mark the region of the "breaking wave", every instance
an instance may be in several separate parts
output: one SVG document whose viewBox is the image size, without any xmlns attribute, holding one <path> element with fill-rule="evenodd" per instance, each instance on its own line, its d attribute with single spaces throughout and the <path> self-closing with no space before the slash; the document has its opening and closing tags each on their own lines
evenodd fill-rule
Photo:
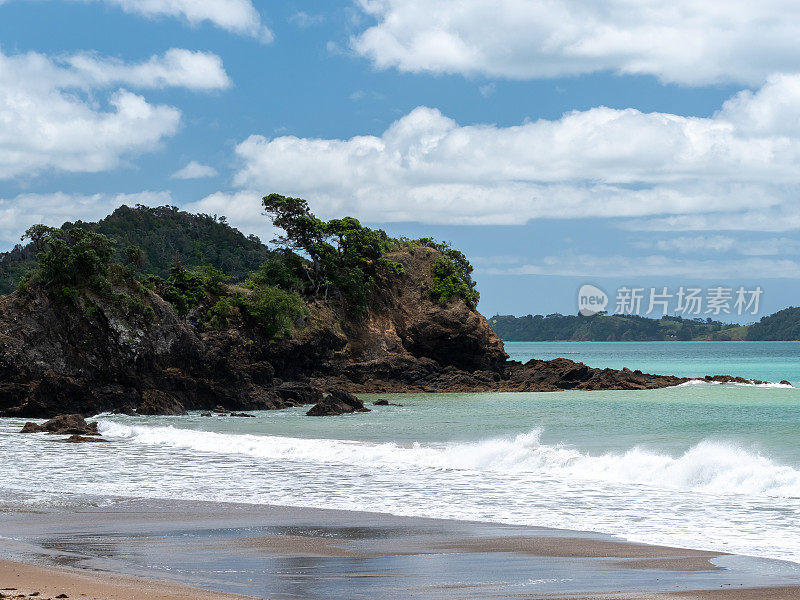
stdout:
<svg viewBox="0 0 800 600">
<path fill-rule="evenodd" d="M 633 484 L 676 490 L 718 494 L 740 494 L 777 497 L 800 497 L 800 470 L 780 464 L 756 452 L 730 444 L 714 441 L 703 441 L 677 456 L 637 446 L 620 453 L 588 454 L 562 444 L 550 445 L 541 443 L 541 430 L 537 429 L 514 437 L 496 438 L 470 443 L 424 444 L 371 443 L 358 441 L 217 433 L 169 427 L 144 427 L 101 421 L 99 430 L 109 439 L 127 440 L 131 443 L 222 455 L 237 455 L 272 461 L 327 465 L 348 465 L 368 462 L 371 467 L 386 470 L 435 470 L 487 472 L 566 480 Z"/>
</svg>

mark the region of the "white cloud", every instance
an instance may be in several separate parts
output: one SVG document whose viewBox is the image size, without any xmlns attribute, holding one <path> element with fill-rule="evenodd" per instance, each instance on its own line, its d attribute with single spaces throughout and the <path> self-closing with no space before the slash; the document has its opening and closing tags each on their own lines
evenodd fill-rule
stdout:
<svg viewBox="0 0 800 600">
<path fill-rule="evenodd" d="M 150 18 L 165 17 L 173 17 L 185 19 L 192 27 L 207 22 L 227 31 L 256 38 L 264 42 L 272 42 L 273 34 L 262 22 L 260 15 L 250 0 L 101 0 L 109 4 L 117 6 L 126 12 L 137 14 Z"/>
<path fill-rule="evenodd" d="M 755 274 L 764 279 L 800 279 L 800 263 L 792 260 L 780 259 L 752 258 L 727 260 L 705 260 L 653 255 L 639 257 L 619 256 L 570 255 L 566 256 L 548 256 L 539 261 L 515 267 L 503 268 L 488 268 L 479 270 L 481 275 L 551 275 L 601 278 L 608 277 L 634 278 L 660 276 L 665 277 L 683 277 L 691 279 L 708 279 L 718 281 L 740 279 L 743 274 Z"/>
<path fill-rule="evenodd" d="M 195 161 L 190 161 L 187 165 L 172 175 L 172 178 L 179 179 L 198 179 L 218 176 L 217 170 L 210 166 L 201 164 Z"/>
<path fill-rule="evenodd" d="M 496 86 L 494 83 L 492 83 L 479 86 L 479 93 L 485 98 L 487 98 L 494 94 L 496 90 Z"/>
<path fill-rule="evenodd" d="M 640 242 L 634 245 L 643 248 L 654 248 L 666 252 L 677 252 L 681 254 L 696 254 L 704 252 L 732 252 L 749 256 L 771 256 L 779 254 L 794 254 L 800 250 L 800 240 L 795 240 L 783 237 L 779 238 L 755 239 L 737 238 L 725 235 L 694 235 L 692 236 L 682 236 L 650 242 Z"/>
<path fill-rule="evenodd" d="M 220 192 L 210 195 L 196 202 L 185 204 L 181 208 L 189 212 L 225 216 L 230 224 L 247 235 L 251 234 L 256 235 L 265 243 L 281 235 L 283 231 L 273 226 L 271 221 L 266 215 L 262 208 L 261 201 L 263 195 L 253 192 L 242 192 L 228 193 Z"/>
<path fill-rule="evenodd" d="M 236 150 L 242 164 L 233 181 L 239 188 L 264 193 L 273 191 L 307 197 L 322 216 L 349 213 L 370 221 L 412 221 L 459 224 L 519 224 L 535 218 L 638 217 L 779 210 L 795 204 L 800 186 L 800 131 L 776 133 L 774 122 L 796 120 L 800 114 L 800 76 L 772 79 L 753 95 L 738 95 L 710 119 L 600 107 L 566 114 L 558 120 L 541 120 L 511 127 L 488 125 L 461 126 L 434 109 L 421 106 L 392 124 L 381 136 L 359 136 L 348 139 L 323 139 L 286 136 L 269 139 L 255 134 L 241 143 Z"/>
<path fill-rule="evenodd" d="M 143 88 L 182 87 L 193 90 L 210 90 L 225 89 L 232 85 L 224 69 L 221 58 L 215 54 L 174 48 L 169 50 L 162 56 L 155 55 L 145 62 L 134 64 L 126 64 L 118 60 L 99 57 L 93 54 L 76 54 L 63 60 L 70 68 L 64 75 L 74 77 L 76 84 L 100 87 L 122 84 Z"/>
<path fill-rule="evenodd" d="M 678 215 L 674 216 L 627 220 L 619 224 L 621 228 L 634 231 L 743 231 L 784 232 L 800 230 L 800 211 L 797 207 L 797 196 L 795 193 L 783 206 L 759 210 L 749 210 L 706 215 Z"/>
<path fill-rule="evenodd" d="M 131 206 L 138 204 L 150 206 L 171 205 L 172 201 L 169 192 L 144 191 L 140 193 L 130 194 L 105 194 L 79 195 L 60 192 L 48 194 L 24 194 L 8 199 L 0 198 L 0 242 L 7 246 L 19 243 L 21 234 L 31 225 L 42 223 L 51 226 L 60 226 L 67 221 L 84 220 L 88 221 L 101 219 L 123 204 Z"/>
<path fill-rule="evenodd" d="M 653 243 L 642 242 L 642 247 L 654 247 L 662 251 L 672 251 L 684 254 L 691 254 L 700 251 L 727 252 L 736 249 L 738 242 L 734 237 L 715 235 L 717 236 L 685 236 L 667 239 L 658 240 Z"/>
<path fill-rule="evenodd" d="M 378 22 L 352 40 L 353 49 L 372 60 L 376 66 L 414 72 L 455 73 L 519 79 L 568 76 L 601 71 L 653 75 L 664 81 L 695 85 L 723 82 L 760 83 L 768 73 L 800 70 L 800 14 L 791 0 L 702 0 L 649 0 L 634 2 L 627 0 L 551 0 L 547 2 L 504 0 L 358 0 L 363 11 Z"/>
<path fill-rule="evenodd" d="M 654 248 L 661 251 L 685 254 L 697 254 L 705 252 L 725 253 L 730 252 L 748 256 L 766 256 L 796 253 L 800 250 L 800 241 L 784 237 L 778 238 L 753 239 L 720 235 L 705 236 L 701 235 L 681 236 L 672 238 L 638 242 L 633 245 L 642 248 Z"/>
<path fill-rule="evenodd" d="M 323 23 L 325 19 L 323 14 L 312 14 L 302 11 L 298 11 L 289 17 L 289 21 L 294 24 L 303 29 Z"/>
<path fill-rule="evenodd" d="M 140 88 L 184 87 L 195 90 L 221 89 L 231 85 L 219 59 L 215 54 L 173 49 L 160 56 L 154 56 L 144 62 L 131 64 L 90 54 L 77 54 L 56 59 L 34 52 L 16 55 L 5 55 L 0 50 L 0 180 L 50 169 L 77 172 L 96 172 L 116 167 L 125 156 L 154 149 L 163 140 L 177 132 L 181 117 L 180 111 L 172 106 L 150 104 L 142 97 L 124 89 L 113 91 L 100 102 L 95 92 L 122 85 Z"/>
</svg>

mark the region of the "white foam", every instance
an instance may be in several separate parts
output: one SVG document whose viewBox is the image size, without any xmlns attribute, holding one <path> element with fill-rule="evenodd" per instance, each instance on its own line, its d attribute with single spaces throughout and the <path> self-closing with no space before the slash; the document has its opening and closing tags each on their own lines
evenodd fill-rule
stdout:
<svg viewBox="0 0 800 600">
<path fill-rule="evenodd" d="M 133 443 L 224 455 L 241 455 L 278 461 L 292 461 L 307 464 L 357 464 L 367 460 L 372 465 L 383 469 L 476 471 L 506 474 L 530 474 L 567 480 L 636 484 L 668 489 L 719 494 L 739 494 L 774 497 L 800 497 L 800 470 L 779 464 L 767 457 L 735 445 L 705 440 L 677 456 L 636 446 L 622 453 L 588 454 L 567 446 L 542 444 L 540 429 L 513 437 L 489 439 L 473 443 L 399 445 L 394 443 L 370 443 L 357 441 L 226 434 L 165 427 L 144 427 L 101 421 L 100 430 L 108 439 L 126 439 Z"/>
<path fill-rule="evenodd" d="M 791 383 L 787 384 L 770 382 L 756 383 L 752 381 L 744 383 L 740 382 L 731 382 L 709 381 L 702 379 L 692 379 L 683 383 L 679 384 L 675 387 L 688 387 L 700 385 L 728 385 L 746 387 L 773 388 L 792 389 L 796 389 Z"/>
</svg>

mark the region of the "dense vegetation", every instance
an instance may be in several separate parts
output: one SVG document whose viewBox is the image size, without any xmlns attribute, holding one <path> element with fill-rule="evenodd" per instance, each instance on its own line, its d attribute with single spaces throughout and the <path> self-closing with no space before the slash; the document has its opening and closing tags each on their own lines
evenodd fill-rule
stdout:
<svg viewBox="0 0 800 600">
<path fill-rule="evenodd" d="M 6 288 L 17 279 L 19 289 L 25 292 L 33 285 L 41 285 L 56 302 L 79 305 L 90 311 L 95 298 L 104 298 L 128 314 L 135 308 L 145 315 L 148 288 L 170 302 L 176 312 L 204 332 L 247 323 L 272 338 L 288 334 L 297 320 L 309 314 L 309 306 L 320 301 L 348 319 L 361 317 L 371 310 L 384 310 L 393 295 L 387 292 L 404 272 L 403 265 L 390 259 L 393 252 L 427 245 L 441 253 L 431 267 L 431 286 L 423 291 L 442 305 L 460 297 L 473 308 L 478 300 L 471 266 L 462 253 L 431 239 L 391 239 L 384 231 L 367 228 L 351 217 L 325 221 L 312 214 L 305 200 L 274 194 L 263 198 L 263 208 L 285 235 L 277 241 L 280 247 L 271 251 L 256 238 L 244 236 L 227 225 L 224 218 L 190 215 L 173 208 L 122 207 L 98 223 L 66 223 L 60 229 L 37 225 L 28 230 L 22 240 L 30 242 L 5 255 Z"/>
<path fill-rule="evenodd" d="M 784 340 L 795 341 L 800 340 L 800 307 L 789 307 L 773 314 L 762 318 L 759 322 L 755 323 L 749 327 L 746 339 L 752 341 L 773 341 Z"/>
<path fill-rule="evenodd" d="M 152 320 L 154 313 L 144 300 L 146 289 L 134 276 L 132 270 L 113 261 L 114 243 L 107 236 L 83 229 L 57 229 L 38 224 L 27 230 L 22 239 L 29 239 L 37 257 L 35 268 L 22 276 L 18 285 L 19 290 L 25 295 L 33 284 L 40 286 L 58 303 L 78 306 L 90 316 L 96 312 L 95 298 L 101 298 L 117 312 L 131 319 L 143 318 L 148 321 Z"/>
<path fill-rule="evenodd" d="M 286 235 L 278 241 L 288 250 L 298 250 L 311 258 L 308 266 L 298 261 L 298 257 L 289 251 L 280 258 L 285 266 L 288 259 L 296 262 L 288 267 L 279 267 L 277 255 L 260 272 L 271 284 L 287 287 L 284 281 L 291 278 L 292 284 L 288 289 L 323 296 L 328 299 L 333 295 L 351 314 L 362 314 L 367 310 L 378 289 L 403 273 L 402 265 L 389 259 L 391 252 L 421 246 L 433 248 L 442 254 L 431 267 L 432 286 L 428 293 L 432 299 L 443 304 L 457 298 L 463 299 L 473 309 L 480 298 L 471 275 L 473 268 L 462 253 L 443 243 L 439 243 L 429 238 L 414 240 L 390 238 L 383 230 L 373 230 L 363 226 L 353 217 L 323 221 L 312 214 L 305 200 L 273 194 L 263 199 L 264 208 L 273 219 L 274 224 L 285 231 Z"/>
<path fill-rule="evenodd" d="M 190 214 L 169 206 L 153 208 L 138 205 L 133 208 L 124 205 L 99 222 L 67 222 L 60 228 L 65 231 L 79 229 L 104 235 L 114 242 L 113 260 L 117 262 L 134 264 L 137 270 L 143 273 L 167 277 L 175 264 L 179 263 L 189 268 L 211 265 L 237 280 L 243 280 L 270 256 L 269 250 L 254 236 L 247 237 L 228 225 L 224 217 Z M 32 244 L 17 246 L 9 252 L 0 254 L 0 295 L 14 290 L 22 276 L 36 267 L 38 251 Z"/>
<path fill-rule="evenodd" d="M 489 323 L 501 339 L 508 341 L 624 341 L 705 340 L 726 341 L 744 339 L 748 328 L 737 325 L 723 323 L 709 319 L 686 319 L 676 316 L 665 316 L 659 319 L 653 319 L 632 315 L 612 315 L 600 314 L 592 316 L 551 314 L 546 316 L 541 315 L 518 317 L 497 315 L 489 319 Z"/>
</svg>

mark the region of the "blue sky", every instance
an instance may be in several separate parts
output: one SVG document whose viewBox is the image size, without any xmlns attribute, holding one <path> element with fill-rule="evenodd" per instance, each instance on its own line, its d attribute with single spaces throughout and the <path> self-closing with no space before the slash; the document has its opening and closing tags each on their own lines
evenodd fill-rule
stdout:
<svg viewBox="0 0 800 600">
<path fill-rule="evenodd" d="M 352 215 L 397 235 L 429 235 L 451 241 L 474 261 L 484 314 L 575 313 L 577 288 L 591 281 L 613 296 L 619 286 L 763 288 L 758 315 L 718 315 L 724 320 L 746 322 L 797 302 L 800 285 L 800 74 L 800 10 L 783 2 L 643 2 L 638 9 L 625 2 L 482 0 L 397 0 L 260 2 L 243 0 L 0 0 L 0 246 L 11 247 L 30 223 L 100 218 L 122 203 L 173 204 L 194 211 L 224 214 L 242 231 L 271 239 L 271 226 L 259 212 L 258 197 L 272 191 L 306 197 L 321 217 Z"/>
</svg>

